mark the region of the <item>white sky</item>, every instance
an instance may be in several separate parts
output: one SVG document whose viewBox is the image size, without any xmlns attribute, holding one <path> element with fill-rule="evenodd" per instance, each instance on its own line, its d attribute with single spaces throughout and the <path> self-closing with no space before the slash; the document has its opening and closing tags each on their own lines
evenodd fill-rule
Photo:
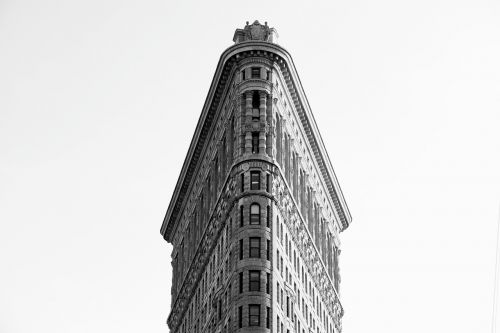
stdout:
<svg viewBox="0 0 500 333">
<path fill-rule="evenodd" d="M 371 1 L 367 0 L 310 2 L 300 1 L 251 2 L 219 1 L 184 2 L 108 0 L 66 1 L 0 1 L 0 333 L 35 332 L 70 333 L 89 332 L 168 332 L 165 322 L 170 306 L 170 246 L 160 237 L 159 230 L 221 53 L 232 44 L 233 30 L 257 19 L 278 29 L 281 44 L 291 52 L 354 220 L 342 237 L 341 286 L 345 333 L 489 332 L 491 324 L 496 229 L 500 199 L 500 5 L 499 1 L 469 0 Z"/>
</svg>

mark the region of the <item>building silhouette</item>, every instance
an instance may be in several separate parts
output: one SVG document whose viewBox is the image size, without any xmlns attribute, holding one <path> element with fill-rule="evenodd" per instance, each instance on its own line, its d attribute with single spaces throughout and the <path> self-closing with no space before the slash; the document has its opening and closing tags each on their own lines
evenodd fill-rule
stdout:
<svg viewBox="0 0 500 333">
<path fill-rule="evenodd" d="M 167 322 L 172 333 L 225 332 L 315 332 L 340 332 L 343 310 L 339 298 L 339 234 L 349 226 L 351 217 L 329 159 L 290 54 L 278 44 L 275 28 L 255 22 L 235 31 L 233 40 L 235 44 L 224 51 L 220 58 L 214 77 L 161 229 L 164 239 L 173 245 L 172 259 L 173 277 L 171 292 L 172 307 Z"/>
</svg>

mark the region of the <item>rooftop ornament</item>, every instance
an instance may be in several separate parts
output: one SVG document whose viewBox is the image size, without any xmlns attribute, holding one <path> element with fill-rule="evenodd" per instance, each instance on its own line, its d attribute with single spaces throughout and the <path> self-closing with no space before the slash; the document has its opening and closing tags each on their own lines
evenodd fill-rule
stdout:
<svg viewBox="0 0 500 333">
<path fill-rule="evenodd" d="M 234 43 L 239 43 L 249 41 L 263 41 L 271 43 L 277 43 L 278 34 L 275 28 L 270 28 L 266 21 L 264 25 L 260 24 L 258 20 L 255 20 L 250 26 L 247 20 L 246 25 L 243 29 L 236 29 L 233 39 Z"/>
</svg>

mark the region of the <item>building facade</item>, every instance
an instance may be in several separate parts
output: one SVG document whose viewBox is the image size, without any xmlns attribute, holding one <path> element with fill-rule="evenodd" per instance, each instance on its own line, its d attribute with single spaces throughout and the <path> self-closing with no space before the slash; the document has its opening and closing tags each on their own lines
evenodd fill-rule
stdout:
<svg viewBox="0 0 500 333">
<path fill-rule="evenodd" d="M 191 144 L 161 229 L 164 239 L 173 245 L 172 260 L 173 278 L 171 292 L 172 307 L 167 322 L 171 333 L 225 332 L 328 333 L 341 332 L 342 307 L 339 298 L 339 234 L 349 226 L 351 217 L 341 191 L 290 55 L 285 49 L 277 44 L 277 34 L 274 28 L 255 22 L 235 31 L 233 40 L 235 44 L 224 51 L 221 56 Z"/>
</svg>

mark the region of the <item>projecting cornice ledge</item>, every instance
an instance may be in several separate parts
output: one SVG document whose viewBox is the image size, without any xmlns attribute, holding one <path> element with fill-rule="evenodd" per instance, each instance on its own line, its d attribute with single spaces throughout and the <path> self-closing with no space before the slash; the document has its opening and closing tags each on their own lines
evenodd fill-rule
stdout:
<svg viewBox="0 0 500 333">
<path fill-rule="evenodd" d="M 215 73 L 200 117 L 177 183 L 160 231 L 166 241 L 171 242 L 171 236 L 178 219 L 181 208 L 188 192 L 191 181 L 197 166 L 204 154 L 205 144 L 209 134 L 225 88 L 229 78 L 228 74 L 235 63 L 240 59 L 246 57 L 265 57 L 270 59 L 280 66 L 292 94 L 296 108 L 299 113 L 302 124 L 306 131 L 309 143 L 312 148 L 314 154 L 322 175 L 325 181 L 342 225 L 342 230 L 346 229 L 352 221 L 351 216 L 317 126 L 292 59 L 288 51 L 279 45 L 263 41 L 247 40 L 239 42 L 225 50 L 221 56 Z"/>
</svg>

